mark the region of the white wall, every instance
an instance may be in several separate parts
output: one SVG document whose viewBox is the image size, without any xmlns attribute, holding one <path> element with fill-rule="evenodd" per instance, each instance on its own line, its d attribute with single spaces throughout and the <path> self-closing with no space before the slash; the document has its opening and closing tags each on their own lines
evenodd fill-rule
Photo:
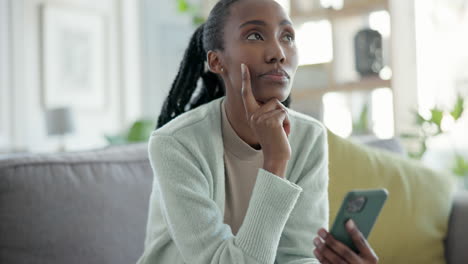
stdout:
<svg viewBox="0 0 468 264">
<path fill-rule="evenodd" d="M 9 145 L 9 141 L 11 137 L 11 127 L 9 115 L 11 113 L 9 100 L 10 84 L 9 72 L 10 66 L 10 44 L 8 36 L 9 34 L 9 24 L 10 19 L 9 12 L 10 8 L 9 1 L 5 0 L 0 0 L 0 150 L 5 148 Z"/>
<path fill-rule="evenodd" d="M 390 0 L 389 9 L 392 17 L 391 22 L 392 33 L 391 42 L 391 60 L 393 74 L 392 79 L 392 86 L 394 98 L 394 108 L 395 130 L 396 134 L 407 133 L 414 130 L 414 118 L 412 112 L 418 106 L 417 89 L 416 52 L 415 25 L 415 5 L 414 0 Z"/>
<path fill-rule="evenodd" d="M 141 36 L 141 25 L 140 0 L 120 0 L 120 31 L 121 51 L 122 57 L 121 64 L 122 92 L 123 96 L 121 97 L 122 113 L 124 120 L 124 124 L 130 124 L 137 119 L 142 117 L 143 113 L 142 86 L 141 47 L 142 49 Z"/>
<path fill-rule="evenodd" d="M 11 5 L 11 29 L 8 41 L 11 45 L 12 67 L 10 73 L 10 92 L 8 100 L 12 105 L 9 115 L 11 119 L 11 136 L 8 143 L 10 150 L 48 151 L 56 149 L 58 140 L 47 136 L 43 114 L 44 108 L 41 101 L 42 92 L 41 81 L 41 56 L 40 7 L 44 4 L 56 4 L 102 14 L 106 21 L 107 31 L 106 53 L 108 60 L 106 64 L 108 72 L 107 90 L 107 107 L 99 111 L 77 111 L 75 117 L 77 131 L 67 139 L 67 149 L 72 150 L 94 148 L 106 145 L 104 134 L 115 134 L 128 125 L 129 121 L 141 115 L 139 64 L 140 58 L 137 25 L 138 7 L 138 1 L 124 0 L 104 0 L 98 1 L 84 0 L 1 0 Z M 122 34 L 128 34 L 124 38 Z"/>
<path fill-rule="evenodd" d="M 0 149 L 38 151 L 48 151 L 56 149 L 59 139 L 47 137 L 43 114 L 44 108 L 41 103 L 42 89 L 41 85 L 40 28 L 40 6 L 46 3 L 58 4 L 100 13 L 107 18 L 108 34 L 108 69 L 109 73 L 108 104 L 105 110 L 97 112 L 78 112 L 76 116 L 77 132 L 67 138 L 67 150 L 76 150 L 101 147 L 107 144 L 103 136 L 105 134 L 114 134 L 126 128 L 137 118 L 147 118 L 156 120 L 177 71 L 190 37 L 195 29 L 189 16 L 177 13 L 175 0 L 103 0 L 99 1 L 87 0 L 0 0 L 2 7 L 10 4 L 11 28 L 8 40 L 1 43 L 11 43 L 11 72 L 3 69 L 8 61 L 3 55 L 0 64 L 3 68 L 0 72 L 2 88 L 6 86 L 10 89 L 0 89 L 2 93 L 2 111 L 7 118 L 1 119 L 11 133 L 0 134 Z M 3 110 L 7 105 L 3 101 L 11 102 L 9 111 Z M 0 46 L 4 50 L 6 45 Z"/>
<path fill-rule="evenodd" d="M 461 92 L 464 96 L 468 96 L 468 75 L 467 71 L 468 63 L 468 5 L 465 3 L 465 9 L 455 3 L 461 1 L 420 0 L 416 2 L 417 4 L 417 33 L 418 77 L 418 95 L 420 102 L 420 111 L 436 106 L 436 105 L 443 108 L 452 106 L 457 94 Z"/>
<path fill-rule="evenodd" d="M 189 16 L 177 12 L 175 0 L 142 0 L 142 42 L 143 49 L 142 53 L 143 97 L 143 112 L 145 117 L 156 120 L 159 115 L 162 105 L 167 95 L 173 80 L 176 75 L 185 50 L 188 45 L 190 37 L 195 29 Z"/>
<path fill-rule="evenodd" d="M 437 107 L 444 110 L 450 110 L 459 92 L 464 98 L 468 98 L 468 9 L 468 5 L 462 1 L 426 0 L 416 0 L 417 52 L 418 90 L 419 109 L 422 114 L 427 113 L 430 108 Z M 456 123 L 448 122 L 443 125 L 447 132 L 443 135 L 431 139 L 428 143 L 429 150 L 425 154 L 424 159 L 428 165 L 438 168 L 450 168 L 453 164 L 455 151 L 468 159 L 468 112 L 465 107 L 465 113 Z"/>
</svg>

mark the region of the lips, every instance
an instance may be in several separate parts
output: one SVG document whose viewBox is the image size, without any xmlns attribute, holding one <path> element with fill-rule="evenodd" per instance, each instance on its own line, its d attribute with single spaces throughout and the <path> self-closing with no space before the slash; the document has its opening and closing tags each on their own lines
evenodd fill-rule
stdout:
<svg viewBox="0 0 468 264">
<path fill-rule="evenodd" d="M 270 71 L 269 71 L 261 75 L 262 76 L 268 75 L 272 76 L 276 76 L 285 77 L 289 79 L 289 74 L 288 76 L 287 72 L 282 69 L 275 69 Z"/>
<path fill-rule="evenodd" d="M 261 75 L 260 74 L 260 78 L 270 81 L 278 83 L 285 83 L 289 81 L 289 75 L 284 70 L 280 69 L 276 69 L 269 71 Z"/>
</svg>

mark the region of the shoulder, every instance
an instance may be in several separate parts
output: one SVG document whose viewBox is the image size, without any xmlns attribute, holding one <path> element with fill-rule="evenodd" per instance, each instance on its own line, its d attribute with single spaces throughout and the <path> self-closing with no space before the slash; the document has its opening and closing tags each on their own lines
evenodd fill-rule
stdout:
<svg viewBox="0 0 468 264">
<path fill-rule="evenodd" d="M 219 152 L 222 147 L 220 98 L 181 114 L 160 128 L 153 131 L 149 139 L 149 144 L 150 152 L 160 152 L 165 156 L 171 148 L 174 151 L 173 156 L 177 153 L 185 155 L 190 158 L 203 160 L 212 158 L 213 154 Z"/>
<path fill-rule="evenodd" d="M 219 108 L 220 104 L 219 98 L 184 113 L 178 116 L 160 128 L 157 129 L 152 132 L 151 137 L 158 136 L 180 136 L 187 133 L 202 133 L 205 131 L 209 131 L 214 126 L 219 125 L 215 121 L 220 118 L 220 112 Z"/>
<path fill-rule="evenodd" d="M 314 135 L 318 136 L 322 134 L 326 134 L 326 128 L 321 122 L 314 118 L 310 116 L 296 111 L 291 109 L 288 109 L 289 116 L 292 124 L 292 130 L 295 130 L 300 135 L 305 135 L 303 134 L 310 135 Z"/>
</svg>

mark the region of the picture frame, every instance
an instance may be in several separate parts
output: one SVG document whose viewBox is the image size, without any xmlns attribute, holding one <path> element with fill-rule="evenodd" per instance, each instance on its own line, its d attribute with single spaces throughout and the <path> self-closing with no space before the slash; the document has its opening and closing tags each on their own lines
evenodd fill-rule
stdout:
<svg viewBox="0 0 468 264">
<path fill-rule="evenodd" d="M 12 129 L 10 123 L 11 107 L 10 103 L 11 99 L 11 68 L 10 70 L 11 62 L 11 48 L 10 15 L 8 11 L 10 7 L 7 1 L 0 0 L 0 39 L 9 41 L 0 41 L 0 152 L 9 149 L 11 146 L 11 131 Z"/>
<path fill-rule="evenodd" d="M 94 111 L 105 110 L 107 103 L 108 84 L 107 45 L 106 41 L 107 37 L 104 17 L 96 11 L 91 11 L 59 5 L 45 4 L 41 7 L 42 42 L 42 101 L 44 109 L 60 107 L 72 107 L 78 110 L 90 110 Z"/>
</svg>

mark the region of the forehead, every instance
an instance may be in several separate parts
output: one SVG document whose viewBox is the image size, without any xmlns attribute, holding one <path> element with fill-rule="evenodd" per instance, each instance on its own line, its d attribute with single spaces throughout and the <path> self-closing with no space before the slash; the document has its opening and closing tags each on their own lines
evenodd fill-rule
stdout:
<svg viewBox="0 0 468 264">
<path fill-rule="evenodd" d="M 289 18 L 282 7 L 276 1 L 272 0 L 245 0 L 234 3 L 231 7 L 230 16 L 227 22 L 231 27 L 237 28 L 244 22 L 255 19 L 256 20 L 263 20 L 268 24 L 272 26 L 277 26 L 282 20 L 287 19 L 289 20 Z"/>
</svg>

